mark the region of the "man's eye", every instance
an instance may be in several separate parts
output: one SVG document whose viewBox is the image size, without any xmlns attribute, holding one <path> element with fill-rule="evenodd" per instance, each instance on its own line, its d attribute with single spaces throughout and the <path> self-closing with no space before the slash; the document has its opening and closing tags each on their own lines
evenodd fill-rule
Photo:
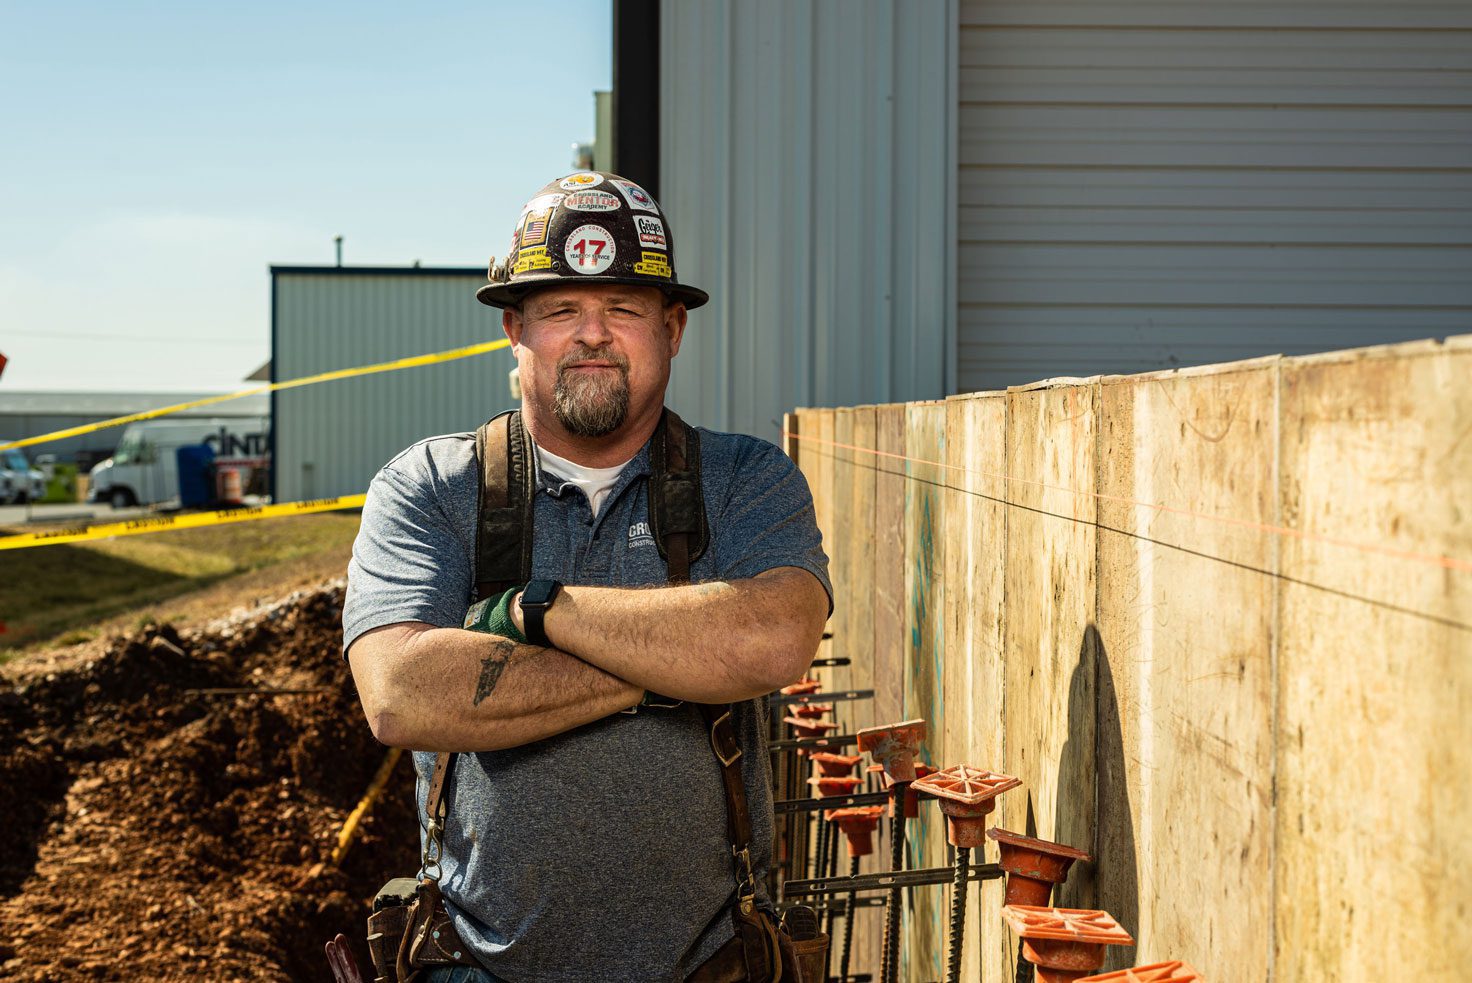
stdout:
<svg viewBox="0 0 1472 983">
<path fill-rule="evenodd" d="M 614 313 L 633 316 L 640 316 L 639 312 L 626 308 L 621 307 L 612 309 Z"/>
</svg>

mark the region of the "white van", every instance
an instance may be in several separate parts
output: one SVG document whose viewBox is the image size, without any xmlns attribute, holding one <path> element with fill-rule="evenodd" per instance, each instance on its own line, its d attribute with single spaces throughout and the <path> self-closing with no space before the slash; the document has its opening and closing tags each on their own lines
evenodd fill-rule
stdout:
<svg viewBox="0 0 1472 983">
<path fill-rule="evenodd" d="M 32 467 L 21 450 L 13 448 L 0 452 L 0 504 L 21 504 L 40 501 L 45 495 L 46 475 Z"/>
<path fill-rule="evenodd" d="M 124 428 L 113 456 L 98 463 L 89 474 L 89 501 L 108 501 L 115 508 L 177 501 L 180 495 L 176 453 L 179 447 L 202 444 L 209 445 L 217 458 L 263 458 L 268 454 L 269 418 L 262 417 L 160 419 L 129 424 Z"/>
</svg>

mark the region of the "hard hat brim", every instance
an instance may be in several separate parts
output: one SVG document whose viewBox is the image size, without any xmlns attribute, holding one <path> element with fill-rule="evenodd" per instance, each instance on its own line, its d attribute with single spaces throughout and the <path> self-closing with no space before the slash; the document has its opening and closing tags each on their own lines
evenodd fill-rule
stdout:
<svg viewBox="0 0 1472 983">
<path fill-rule="evenodd" d="M 672 299 L 680 301 L 688 309 L 695 309 L 709 302 L 709 295 L 703 290 L 690 286 L 672 283 L 658 283 L 624 277 L 588 275 L 572 280 L 566 277 L 549 277 L 543 282 L 523 280 L 516 283 L 488 283 L 477 289 L 476 298 L 485 305 L 500 308 L 516 305 L 534 290 L 567 285 L 571 283 L 608 284 L 621 284 L 659 289 Z"/>
</svg>

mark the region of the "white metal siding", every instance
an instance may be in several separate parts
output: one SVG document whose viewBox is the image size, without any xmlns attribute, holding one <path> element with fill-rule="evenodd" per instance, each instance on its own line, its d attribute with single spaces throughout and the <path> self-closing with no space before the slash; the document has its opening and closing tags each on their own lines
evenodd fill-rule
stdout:
<svg viewBox="0 0 1472 983">
<path fill-rule="evenodd" d="M 405 447 L 427 436 L 470 430 L 512 404 L 506 378 L 515 361 L 506 350 L 449 362 L 278 391 L 274 415 L 277 500 L 290 501 L 363 492 L 378 469 Z M 455 348 L 501 337 L 500 312 L 476 302 L 473 291 L 486 280 L 482 270 L 459 273 L 276 273 L 273 377 L 280 380 Z"/>
<path fill-rule="evenodd" d="M 1047 3 L 962 0 L 960 38 L 959 389 L 993 389 L 1052 376 L 1134 371 L 1284 352 L 1292 354 L 1463 332 L 1472 327 L 1472 4 L 1325 0 Z"/>
<path fill-rule="evenodd" d="M 661 16 L 661 200 L 673 228 L 679 277 L 711 292 L 712 302 L 693 315 L 670 385 L 670 403 L 694 423 L 773 438 L 783 411 L 799 405 L 826 406 L 935 397 L 945 394 L 953 368 L 955 0 L 665 0 Z"/>
</svg>

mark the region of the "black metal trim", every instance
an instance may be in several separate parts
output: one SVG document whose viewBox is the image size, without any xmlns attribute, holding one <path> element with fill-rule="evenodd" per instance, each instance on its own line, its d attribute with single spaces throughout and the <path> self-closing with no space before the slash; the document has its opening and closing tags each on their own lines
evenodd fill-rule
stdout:
<svg viewBox="0 0 1472 983">
<path fill-rule="evenodd" d="M 273 265 L 269 267 L 271 275 L 288 274 L 336 275 L 338 276 L 385 275 L 419 276 L 426 275 L 473 275 L 485 279 L 487 272 L 486 267 L 430 267 L 408 266 L 319 266 Z"/>
<path fill-rule="evenodd" d="M 270 462 L 269 481 L 269 492 L 272 504 L 279 503 L 278 488 L 279 460 L 277 454 L 278 408 L 277 391 L 273 389 L 269 393 L 268 411 L 270 419 L 268 434 L 268 450 Z M 275 268 L 272 269 L 270 292 L 270 356 L 268 381 L 273 385 L 278 381 L 277 322 L 277 281 L 275 275 Z"/>
<path fill-rule="evenodd" d="M 611 170 L 638 183 L 657 200 L 660 195 L 660 14 L 661 0 L 613 0 L 613 66 Z"/>
<path fill-rule="evenodd" d="M 835 750 L 851 746 L 857 743 L 857 735 L 840 735 L 820 738 L 798 738 L 769 741 L 769 751 L 784 751 L 803 748 Z"/>
<path fill-rule="evenodd" d="M 803 895 L 844 893 L 947 884 L 953 880 L 956 872 L 951 866 L 891 872 L 879 872 L 860 875 L 785 881 L 782 888 L 784 897 Z M 968 879 L 974 881 L 1000 879 L 1005 873 L 997 863 L 971 865 Z"/>
<path fill-rule="evenodd" d="M 888 803 L 891 797 L 889 792 L 860 793 L 844 796 L 810 797 L 774 801 L 773 806 L 774 814 L 822 811 L 860 806 L 882 805 Z"/>
<path fill-rule="evenodd" d="M 821 692 L 809 694 L 777 694 L 770 697 L 768 702 L 773 706 L 803 705 L 820 704 L 868 699 L 874 697 L 874 690 L 862 690 L 836 691 L 828 693 Z"/>
</svg>

